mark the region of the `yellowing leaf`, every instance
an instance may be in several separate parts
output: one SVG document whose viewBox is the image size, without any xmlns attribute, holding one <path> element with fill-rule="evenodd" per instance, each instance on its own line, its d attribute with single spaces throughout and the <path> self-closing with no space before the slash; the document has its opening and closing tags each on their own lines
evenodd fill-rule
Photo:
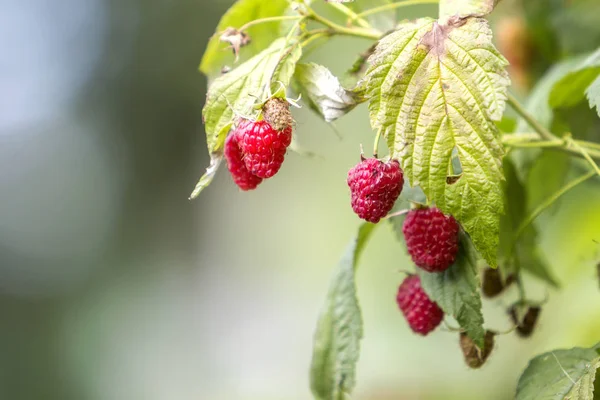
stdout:
<svg viewBox="0 0 600 400">
<path fill-rule="evenodd" d="M 509 79 L 505 69 L 507 62 L 493 46 L 488 22 L 481 18 L 450 18 L 445 25 L 431 19 L 422 19 L 401 25 L 398 30 L 383 38 L 369 60 L 370 66 L 360 85 L 370 99 L 370 115 L 373 128 L 381 131 L 386 138 L 392 157 L 400 160 L 406 176 L 413 186 L 419 184 L 427 196 L 442 210 L 458 219 L 469 234 L 476 248 L 491 266 L 495 266 L 498 243 L 499 217 L 503 209 L 501 182 L 503 178 L 502 169 L 503 147 L 494 121 L 500 120 L 504 110 Z M 458 180 L 449 178 L 457 174 L 452 166 L 453 152 L 459 158 L 461 170 Z"/>
</svg>

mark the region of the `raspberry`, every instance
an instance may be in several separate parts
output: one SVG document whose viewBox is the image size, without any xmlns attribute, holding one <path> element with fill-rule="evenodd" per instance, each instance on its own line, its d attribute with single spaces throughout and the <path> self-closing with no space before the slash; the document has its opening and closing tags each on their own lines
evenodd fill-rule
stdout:
<svg viewBox="0 0 600 400">
<path fill-rule="evenodd" d="M 228 168 L 234 181 L 242 191 L 246 191 L 254 189 L 261 183 L 263 179 L 252 174 L 248 170 L 243 160 L 243 154 L 238 144 L 235 134 L 232 134 L 227 137 L 225 144 L 224 154 L 227 161 Z"/>
<path fill-rule="evenodd" d="M 493 349 L 495 332 L 487 330 L 484 339 L 484 345 L 483 349 L 478 348 L 470 337 L 465 332 L 461 332 L 459 341 L 461 349 L 462 349 L 466 364 L 471 368 L 476 369 L 481 367 L 486 361 Z"/>
<path fill-rule="evenodd" d="M 396 300 L 408 323 L 413 331 L 424 336 L 435 329 L 443 320 L 444 314 L 440 307 L 428 297 L 421 287 L 420 278 L 416 275 L 412 275 L 407 277 L 399 287 Z"/>
<path fill-rule="evenodd" d="M 412 210 L 409 212 L 403 224 L 403 231 L 408 251 L 417 266 L 429 272 L 440 272 L 446 270 L 454 263 L 458 250 L 459 226 L 454 217 L 444 215 L 438 208 L 421 208 Z"/>
<path fill-rule="evenodd" d="M 290 145 L 292 136 L 292 129 L 291 125 L 282 131 L 277 131 L 267 122 L 263 120 L 257 121 L 242 120 L 235 132 L 237 140 L 244 154 L 244 162 L 247 168 L 252 174 L 262 178 L 270 178 L 278 172 L 284 160 L 287 147 Z"/>
<path fill-rule="evenodd" d="M 347 183 L 351 191 L 351 202 L 354 212 L 361 218 L 372 223 L 376 223 L 390 211 L 401 192 L 404 181 L 402 171 L 397 160 L 392 160 L 386 163 L 374 158 L 369 158 L 362 161 L 354 167 L 348 172 Z"/>
</svg>

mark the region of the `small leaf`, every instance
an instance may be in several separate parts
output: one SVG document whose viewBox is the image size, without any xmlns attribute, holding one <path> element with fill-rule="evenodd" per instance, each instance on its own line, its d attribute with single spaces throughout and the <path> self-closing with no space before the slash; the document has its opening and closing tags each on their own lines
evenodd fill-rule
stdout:
<svg viewBox="0 0 600 400">
<path fill-rule="evenodd" d="M 516 400 L 532 400 L 536 399 L 559 400 L 567 399 L 574 400 L 592 400 L 594 396 L 594 383 L 596 371 L 600 366 L 600 357 L 598 352 L 600 344 L 590 348 L 573 348 L 569 350 L 557 350 L 542 354 L 532 359 L 520 378 L 517 387 Z"/>
<path fill-rule="evenodd" d="M 439 6 L 440 12 L 440 19 L 453 16 L 458 16 L 462 18 L 470 16 L 477 16 L 482 17 L 492 12 L 493 10 L 500 0 L 440 0 Z"/>
<path fill-rule="evenodd" d="M 506 180 L 504 186 L 504 197 L 506 213 L 500 219 L 500 242 L 498 259 L 500 267 L 505 271 L 505 275 L 516 272 L 520 269 L 524 269 L 553 286 L 558 288 L 558 283 L 551 272 L 546 260 L 540 250 L 538 243 L 538 232 L 534 225 L 530 225 L 516 238 L 517 231 L 520 225 L 528 216 L 527 203 L 527 192 L 517 173 L 515 166 L 509 159 L 504 159 L 504 168 Z"/>
<path fill-rule="evenodd" d="M 426 293 L 442 308 L 445 313 L 452 315 L 467 334 L 480 349 L 484 348 L 485 331 L 483 325 L 482 303 L 479 291 L 479 284 L 477 264 L 477 254 L 466 234 L 461 232 L 459 253 L 455 262 L 449 269 L 440 273 L 428 273 L 418 268 L 418 272 L 422 285 Z"/>
<path fill-rule="evenodd" d="M 297 64 L 296 71 L 294 77 L 298 87 L 298 91 L 308 100 L 312 108 L 316 110 L 327 122 L 331 122 L 339 118 L 349 112 L 361 102 L 360 96 L 352 91 L 344 89 L 337 78 L 325 67 L 312 63 L 307 64 Z"/>
<path fill-rule="evenodd" d="M 536 116 L 536 118 L 544 127 L 548 128 L 552 125 L 553 111 L 549 104 L 550 93 L 554 85 L 564 77 L 568 73 L 573 70 L 585 60 L 588 56 L 577 56 L 560 62 L 556 64 L 551 68 L 545 74 L 537 83 L 531 92 L 525 104 L 526 110 L 531 114 Z M 519 119 L 516 130 L 516 132 L 532 132 L 533 128 L 529 126 L 525 120 Z"/>
<path fill-rule="evenodd" d="M 220 165 L 222 161 L 223 155 L 220 153 L 212 153 L 210 164 L 203 176 L 199 180 L 189 198 L 191 200 L 195 199 L 201 192 L 204 189 L 212 182 Z"/>
<path fill-rule="evenodd" d="M 200 69 L 203 73 L 209 76 L 214 76 L 220 71 L 224 65 L 225 60 L 235 61 L 230 51 L 227 51 L 227 46 L 220 41 L 220 37 L 227 28 L 239 28 L 243 25 L 251 21 L 259 19 L 284 15 L 289 5 L 288 0 L 238 0 L 223 16 L 218 25 L 214 36 L 210 40 L 201 62 Z M 252 26 L 246 32 L 251 40 L 244 49 L 247 54 L 252 56 L 269 46 L 273 39 L 279 37 L 280 22 L 270 22 Z"/>
<path fill-rule="evenodd" d="M 505 68 L 507 62 L 493 46 L 489 26 L 483 18 L 460 19 L 452 18 L 444 26 L 428 18 L 400 25 L 398 30 L 383 38 L 368 61 L 371 65 L 360 85 L 370 100 L 371 123 L 374 129 L 381 130 L 386 138 L 392 157 L 400 160 L 406 177 L 412 185 L 419 185 L 425 193 L 444 213 L 452 214 L 469 234 L 476 248 L 491 266 L 495 266 L 498 242 L 499 216 L 502 212 L 501 182 L 503 178 L 501 163 L 504 151 L 495 122 L 503 115 L 509 80 Z M 463 173 L 458 175 L 450 168 L 455 151 Z"/>
<path fill-rule="evenodd" d="M 572 71 L 567 74 L 554 84 L 550 93 L 549 101 L 552 108 L 568 107 L 572 107 L 584 99 L 585 91 L 600 74 L 600 48 L 588 57 Z"/>
<path fill-rule="evenodd" d="M 586 89 L 586 95 L 589 102 L 590 108 L 594 108 L 595 107 L 600 117 L 600 76 Z"/>
<path fill-rule="evenodd" d="M 311 389 L 316 399 L 321 400 L 342 400 L 351 392 L 355 385 L 355 371 L 360 349 L 360 340 L 363 336 L 361 312 L 356 294 L 355 271 L 362 252 L 376 225 L 365 223 L 360 226 L 357 237 L 351 242 L 332 279 L 325 303 L 318 321 L 314 339 L 313 353 L 310 373 Z"/>
<path fill-rule="evenodd" d="M 296 44 L 287 44 L 284 39 L 278 39 L 267 49 L 239 66 L 230 72 L 217 78 L 209 88 L 206 102 L 203 112 L 209 152 L 214 152 L 221 148 L 228 130 L 234 119 L 234 112 L 245 116 L 251 112 L 256 101 L 265 97 L 274 82 L 287 86 L 293 74 L 296 63 L 301 55 L 301 47 Z"/>
</svg>

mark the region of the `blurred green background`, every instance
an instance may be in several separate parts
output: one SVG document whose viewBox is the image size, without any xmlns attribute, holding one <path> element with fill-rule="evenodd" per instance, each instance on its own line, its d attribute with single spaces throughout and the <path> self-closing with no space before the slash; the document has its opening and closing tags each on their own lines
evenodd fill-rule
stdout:
<svg viewBox="0 0 600 400">
<path fill-rule="evenodd" d="M 208 162 L 200 115 L 207 81 L 196 71 L 206 43 L 231 0 L 30 0 L 5 4 L 0 15 L 0 45 L 4 52 L 0 66 L 0 317 L 0 399 L 21 400 L 254 400 L 309 399 L 308 373 L 314 325 L 333 269 L 359 223 L 351 210 L 345 180 L 347 170 L 358 161 L 360 143 L 371 143 L 372 135 L 365 106 L 335 124 L 342 138 L 305 108 L 296 112 L 298 143 L 320 156 L 312 160 L 290 153 L 281 172 L 254 192 L 240 193 L 223 167 L 213 184 L 193 203 L 186 199 Z M 544 250 L 563 289 L 549 292 L 549 304 L 543 309 L 539 329 L 531 340 L 519 340 L 513 335 L 498 336 L 496 349 L 483 369 L 471 372 L 463 362 L 456 333 L 439 330 L 426 338 L 413 336 L 394 302 L 396 290 L 404 276 L 397 271 L 413 267 L 388 225 L 378 231 L 365 254 L 357 277 L 365 324 L 355 399 L 511 399 L 520 372 L 533 355 L 558 347 L 590 346 L 600 339 L 600 301 L 596 264 L 600 258 L 600 186 L 591 184 L 572 191 L 539 222 Z M 370 43 L 338 38 L 310 55 L 311 59 L 330 67 L 334 73 L 341 74 Z M 503 309 L 514 297 L 513 288 L 503 299 L 485 302 L 486 326 L 500 331 L 511 327 Z M 548 291 L 533 279 L 526 282 L 535 299 L 543 300 Z M 412 8 L 406 17 L 435 14 L 435 7 Z"/>
</svg>

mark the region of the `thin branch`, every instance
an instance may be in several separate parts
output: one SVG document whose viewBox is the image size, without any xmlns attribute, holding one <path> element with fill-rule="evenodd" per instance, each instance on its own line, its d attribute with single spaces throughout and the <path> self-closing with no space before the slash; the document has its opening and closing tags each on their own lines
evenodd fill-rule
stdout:
<svg viewBox="0 0 600 400">
<path fill-rule="evenodd" d="M 273 17 L 270 17 L 254 20 L 247 23 L 238 29 L 240 31 L 244 31 L 248 29 L 249 27 L 260 24 L 272 22 L 276 22 L 290 20 L 298 20 L 304 18 L 303 16 L 277 16 Z"/>
<path fill-rule="evenodd" d="M 390 10 L 414 5 L 433 4 L 438 4 L 440 0 L 407 0 L 405 1 L 388 4 L 381 6 L 372 8 L 361 13 L 357 14 L 357 17 L 364 17 L 378 13 L 383 12 Z"/>
<path fill-rule="evenodd" d="M 373 28 L 368 21 L 364 19 L 359 17 L 358 14 L 346 6 L 342 4 L 338 3 L 329 3 L 332 7 L 349 17 L 349 22 L 356 21 L 358 25 L 364 28 L 369 29 Z"/>
<path fill-rule="evenodd" d="M 513 241 L 513 249 L 515 243 L 527 227 L 544 211 L 549 207 L 557 200 L 562 196 L 575 187 L 587 180 L 595 176 L 596 176 L 596 171 L 592 170 L 569 183 L 562 188 L 533 210 L 531 214 L 520 224 L 515 234 Z"/>
<path fill-rule="evenodd" d="M 507 103 L 537 132 L 538 132 L 543 139 L 548 140 L 555 140 L 559 138 L 553 134 L 547 129 L 543 126 L 528 112 L 525 109 L 512 94 L 509 93 L 508 96 Z"/>
</svg>

